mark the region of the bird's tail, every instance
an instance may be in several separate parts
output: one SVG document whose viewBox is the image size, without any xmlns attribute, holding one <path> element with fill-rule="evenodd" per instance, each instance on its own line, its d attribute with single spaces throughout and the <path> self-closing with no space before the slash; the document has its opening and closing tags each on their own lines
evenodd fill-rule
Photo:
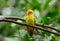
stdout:
<svg viewBox="0 0 60 41">
<path fill-rule="evenodd" d="M 28 32 L 31 37 L 32 37 L 34 30 L 35 29 L 31 27 L 27 27 Z"/>
</svg>

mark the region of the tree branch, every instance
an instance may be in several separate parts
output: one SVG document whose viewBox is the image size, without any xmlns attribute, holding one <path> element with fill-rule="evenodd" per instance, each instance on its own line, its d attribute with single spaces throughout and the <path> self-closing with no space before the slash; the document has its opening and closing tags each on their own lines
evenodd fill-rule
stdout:
<svg viewBox="0 0 60 41">
<path fill-rule="evenodd" d="M 25 26 L 29 26 L 40 30 L 45 31 L 49 33 L 56 34 L 54 35 L 60 36 L 60 34 L 47 30 L 44 29 L 37 26 L 33 26 L 28 24 L 16 22 L 17 21 L 6 19 L 0 19 L 0 22 L 8 22 L 17 24 Z"/>
<path fill-rule="evenodd" d="M 58 32 L 60 32 L 60 30 L 59 30 L 47 25 L 37 24 L 36 22 L 36 26 L 44 27 L 45 28 L 49 28 Z M 16 20 L 20 20 L 25 22 L 25 19 L 23 19 L 19 17 L 9 16 L 10 17 L 5 17 L 5 19 L 11 19 Z"/>
</svg>

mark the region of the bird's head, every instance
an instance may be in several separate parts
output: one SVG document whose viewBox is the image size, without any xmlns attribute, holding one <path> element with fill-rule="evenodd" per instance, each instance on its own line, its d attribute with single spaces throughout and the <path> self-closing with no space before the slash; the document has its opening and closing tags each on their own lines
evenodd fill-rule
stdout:
<svg viewBox="0 0 60 41">
<path fill-rule="evenodd" d="M 28 15 L 32 15 L 33 13 L 33 11 L 32 10 L 28 10 L 27 13 Z"/>
</svg>

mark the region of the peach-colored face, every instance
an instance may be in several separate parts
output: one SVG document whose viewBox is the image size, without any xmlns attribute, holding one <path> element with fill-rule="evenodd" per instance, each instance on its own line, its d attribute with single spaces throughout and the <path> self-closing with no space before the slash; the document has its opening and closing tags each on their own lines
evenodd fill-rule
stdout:
<svg viewBox="0 0 60 41">
<path fill-rule="evenodd" d="M 33 11 L 31 10 L 29 10 L 27 11 L 28 15 L 33 14 Z"/>
</svg>

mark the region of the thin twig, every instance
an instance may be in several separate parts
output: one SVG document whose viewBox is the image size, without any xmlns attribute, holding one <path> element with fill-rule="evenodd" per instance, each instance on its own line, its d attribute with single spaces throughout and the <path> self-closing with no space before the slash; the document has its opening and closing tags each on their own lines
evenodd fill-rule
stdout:
<svg viewBox="0 0 60 41">
<path fill-rule="evenodd" d="M 45 28 L 49 28 L 58 32 L 60 32 L 60 30 L 59 30 L 47 25 L 37 24 L 36 22 L 36 26 L 44 27 Z M 19 17 L 15 17 L 11 16 L 9 17 L 5 17 L 5 19 L 9 19 L 18 20 L 24 21 L 26 20 Z"/>
<path fill-rule="evenodd" d="M 40 30 L 45 31 L 49 33 L 56 34 L 54 35 L 60 36 L 60 34 L 47 30 L 43 29 L 44 28 L 40 28 L 37 26 L 33 26 L 28 24 L 16 22 L 16 21 L 5 19 L 0 19 L 0 22 L 8 22 L 17 24 L 25 26 L 29 26 Z"/>
</svg>

